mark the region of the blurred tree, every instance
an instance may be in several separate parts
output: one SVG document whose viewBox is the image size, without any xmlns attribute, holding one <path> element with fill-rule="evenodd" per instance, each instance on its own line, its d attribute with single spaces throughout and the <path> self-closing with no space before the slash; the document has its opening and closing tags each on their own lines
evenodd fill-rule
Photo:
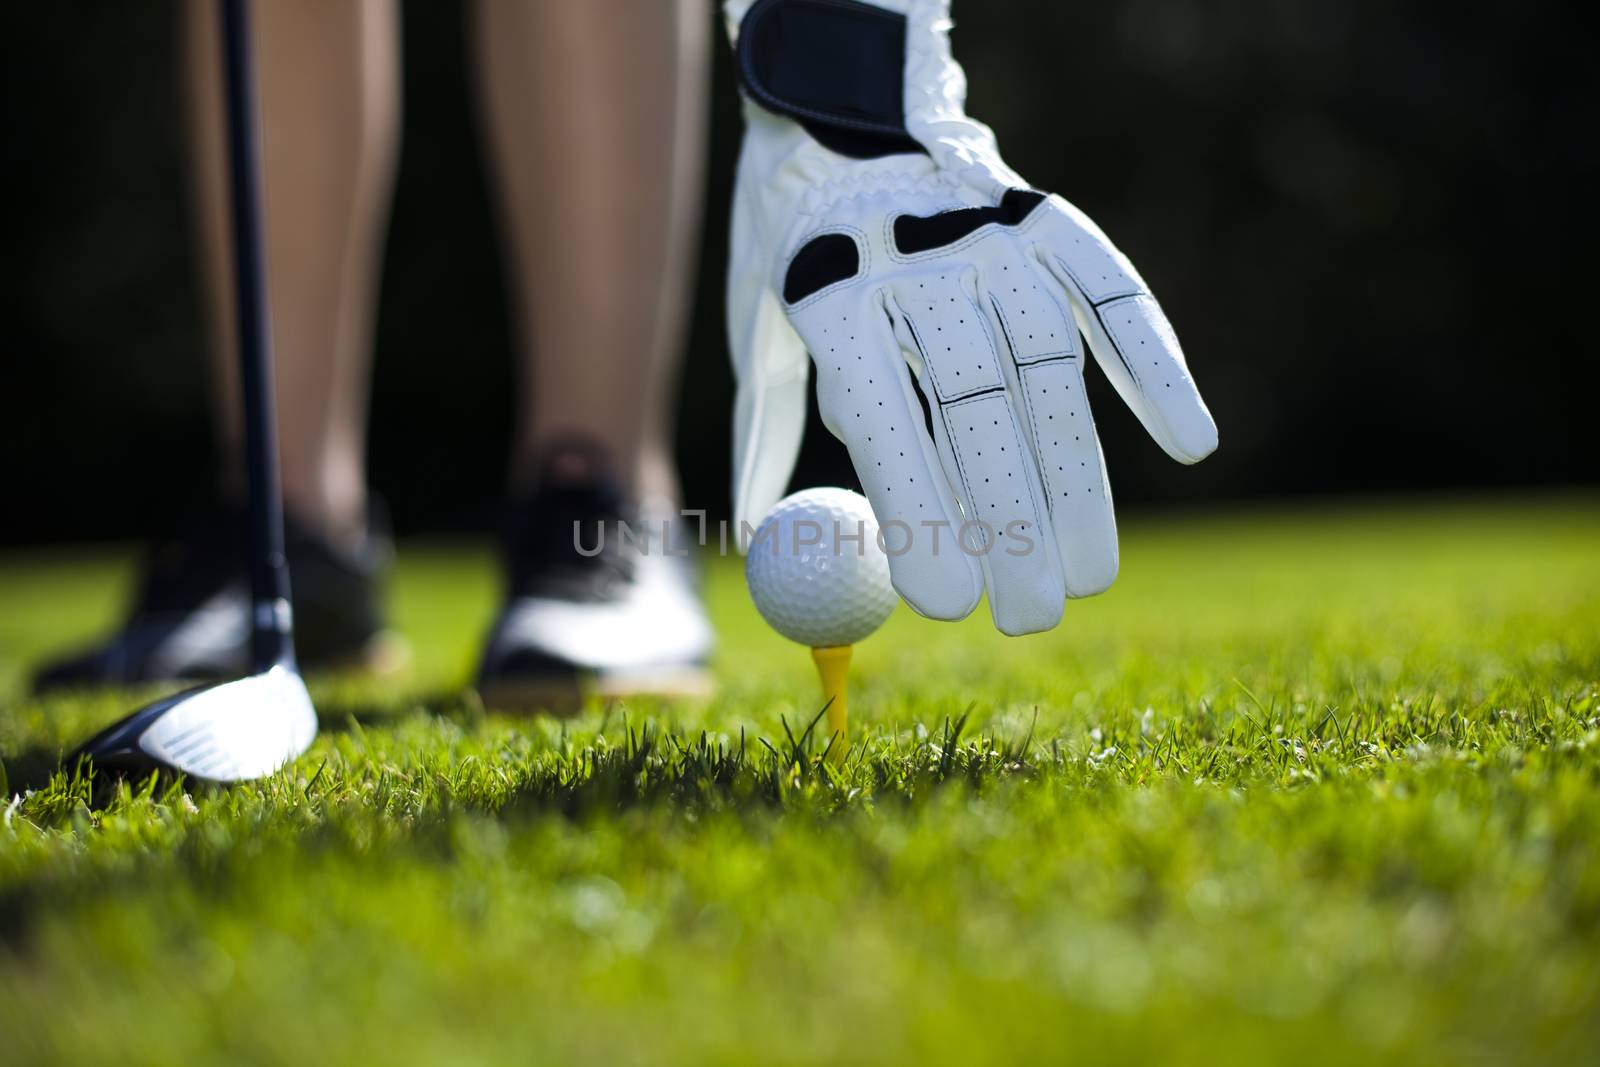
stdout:
<svg viewBox="0 0 1600 1067">
<path fill-rule="evenodd" d="M 1170 312 L 1222 431 L 1221 451 L 1192 471 L 1172 466 L 1097 379 L 1096 410 L 1122 503 L 1274 494 L 1600 481 L 1600 451 L 1592 445 L 1597 346 L 1581 317 L 1596 281 L 1588 203 L 1594 183 L 1592 33 L 1574 8 L 1553 1 L 1438 6 L 1417 0 L 1251 0 L 1225 5 L 1169 0 L 1064 5 L 1055 0 L 957 0 L 956 52 L 970 73 L 970 111 L 995 127 L 1008 160 L 1033 182 L 1076 200 L 1132 255 Z M 202 332 L 190 239 L 172 6 L 12 5 L 0 12 L 7 254 L 1 282 L 8 332 L 0 401 L 11 503 L 0 541 L 132 537 L 210 477 Z M 371 474 L 405 530 L 474 528 L 493 520 L 509 428 L 509 335 L 472 114 L 461 5 L 413 2 L 406 6 L 406 139 L 380 315 Z M 725 507 L 730 395 L 720 314 L 727 208 L 740 122 L 726 54 L 719 55 L 710 204 L 679 438 L 687 491 L 694 504 Z M 814 425 L 800 481 L 850 482 L 843 451 Z"/>
</svg>

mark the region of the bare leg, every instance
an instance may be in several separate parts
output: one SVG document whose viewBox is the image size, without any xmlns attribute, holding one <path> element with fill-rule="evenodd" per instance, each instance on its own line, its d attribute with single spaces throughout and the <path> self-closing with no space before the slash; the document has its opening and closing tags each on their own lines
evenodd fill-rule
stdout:
<svg viewBox="0 0 1600 1067">
<path fill-rule="evenodd" d="M 674 501 L 677 489 L 671 446 L 671 404 L 694 270 L 703 175 L 711 19 L 702 0 L 480 0 L 477 27 L 486 129 L 511 246 L 511 272 L 524 360 L 522 415 L 512 466 L 513 489 L 524 487 L 547 443 L 576 434 L 605 447 L 629 490 Z"/>
<path fill-rule="evenodd" d="M 398 148 L 399 88 L 398 20 L 394 0 L 273 0 L 253 5 L 262 127 L 265 232 L 284 492 L 293 512 L 337 541 L 358 541 L 365 530 L 365 438 L 369 371 L 377 280 Z M 217 364 L 219 427 L 224 450 L 238 456 L 240 433 L 220 97 L 220 62 L 215 3 L 190 0 L 186 13 L 192 129 L 198 204 L 208 273 Z"/>
</svg>

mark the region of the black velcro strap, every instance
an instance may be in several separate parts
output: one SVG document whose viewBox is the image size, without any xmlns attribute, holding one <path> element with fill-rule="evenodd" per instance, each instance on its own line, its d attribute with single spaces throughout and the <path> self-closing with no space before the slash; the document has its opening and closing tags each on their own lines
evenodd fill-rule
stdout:
<svg viewBox="0 0 1600 1067">
<path fill-rule="evenodd" d="M 858 159 L 926 151 L 906 132 L 903 91 L 907 24 L 904 16 L 855 0 L 760 0 L 748 10 L 741 24 L 737 49 L 739 81 L 749 96 L 766 109 L 799 121 L 823 146 Z"/>
<path fill-rule="evenodd" d="M 821 235 L 807 242 L 793 258 L 786 273 L 783 296 L 787 303 L 794 304 L 832 284 L 854 277 L 860 270 L 860 257 L 855 241 L 843 234 L 834 233 Z"/>
</svg>

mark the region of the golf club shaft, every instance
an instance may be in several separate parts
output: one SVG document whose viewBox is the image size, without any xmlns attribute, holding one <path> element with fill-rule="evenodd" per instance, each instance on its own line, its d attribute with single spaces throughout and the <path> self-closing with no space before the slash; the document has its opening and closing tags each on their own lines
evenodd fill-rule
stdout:
<svg viewBox="0 0 1600 1067">
<path fill-rule="evenodd" d="M 270 342 L 260 204 L 260 168 L 249 5 L 246 0 L 219 0 L 227 117 L 227 144 L 236 292 L 236 315 L 243 407 L 249 526 L 253 658 L 256 671 L 294 660 L 289 582 L 285 555 L 282 505 L 278 474 Z"/>
</svg>

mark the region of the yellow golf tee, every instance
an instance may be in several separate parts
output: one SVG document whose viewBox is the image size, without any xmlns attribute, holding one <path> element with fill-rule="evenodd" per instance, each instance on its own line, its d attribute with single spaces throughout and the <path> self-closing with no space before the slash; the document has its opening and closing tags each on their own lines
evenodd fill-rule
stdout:
<svg viewBox="0 0 1600 1067">
<path fill-rule="evenodd" d="M 837 735 L 839 739 L 835 744 L 835 750 L 842 754 L 848 740 L 848 670 L 853 647 L 846 646 L 812 648 L 811 653 L 821 678 L 824 699 L 827 703 L 827 723 L 830 736 Z"/>
</svg>

